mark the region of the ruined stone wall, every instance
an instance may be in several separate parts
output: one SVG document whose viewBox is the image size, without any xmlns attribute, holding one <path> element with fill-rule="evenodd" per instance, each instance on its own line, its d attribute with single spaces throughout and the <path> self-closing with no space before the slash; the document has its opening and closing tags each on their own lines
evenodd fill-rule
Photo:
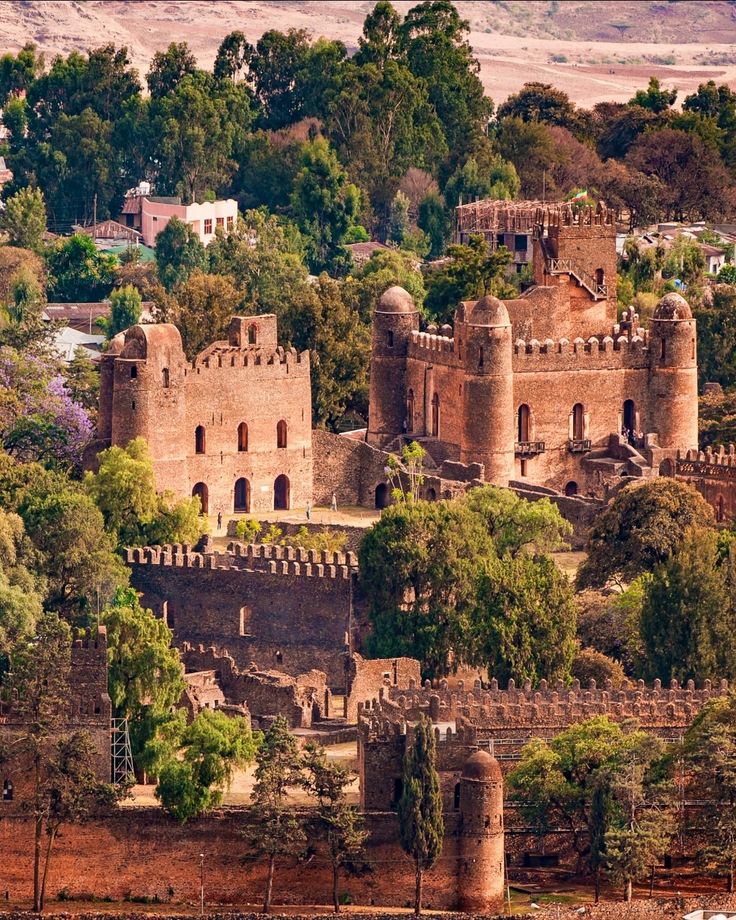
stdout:
<svg viewBox="0 0 736 920">
<path fill-rule="evenodd" d="M 365 441 L 338 435 L 322 430 L 314 430 L 312 434 L 314 455 L 317 459 L 314 470 L 314 503 L 318 505 L 329 505 L 334 492 L 339 506 L 350 505 L 375 506 L 376 487 L 386 483 L 386 453 L 369 445 Z"/>
<path fill-rule="evenodd" d="M 226 652 L 218 653 L 214 647 L 194 646 L 185 642 L 180 649 L 182 659 L 188 671 L 213 671 L 228 703 L 235 705 L 246 705 L 255 723 L 263 719 L 283 715 L 292 728 L 311 726 L 314 716 L 329 716 L 329 693 L 324 672 L 314 670 L 294 678 L 280 673 L 238 668 L 234 659 Z"/>
<path fill-rule="evenodd" d="M 385 659 L 365 659 L 355 651 L 346 662 L 348 692 L 345 698 L 345 717 L 350 724 L 358 721 L 358 703 L 362 704 L 371 699 L 377 700 L 382 690 L 390 686 L 399 687 L 407 687 L 411 681 L 418 685 L 421 678 L 421 669 L 419 660 L 405 657 Z"/>
<path fill-rule="evenodd" d="M 194 552 L 187 546 L 127 550 L 132 585 L 142 593 L 142 603 L 164 618 L 173 631 L 175 645 L 213 645 L 219 651 L 227 650 L 241 670 L 255 663 L 259 669 L 277 669 L 294 676 L 313 669 L 325 670 L 329 686 L 339 688 L 344 684 L 343 658 L 350 629 L 352 584 L 356 563 L 354 554 L 330 553 L 264 545 L 246 546 L 235 543 L 232 552 L 204 554 Z"/>
<path fill-rule="evenodd" d="M 709 449 L 704 452 L 690 451 L 678 454 L 675 462 L 665 460 L 660 469 L 660 474 L 672 476 L 695 487 L 698 491 L 712 507 L 717 522 L 724 523 L 733 521 L 736 516 L 736 447 L 731 443 L 726 450 L 722 449 L 717 452 Z"/>
</svg>

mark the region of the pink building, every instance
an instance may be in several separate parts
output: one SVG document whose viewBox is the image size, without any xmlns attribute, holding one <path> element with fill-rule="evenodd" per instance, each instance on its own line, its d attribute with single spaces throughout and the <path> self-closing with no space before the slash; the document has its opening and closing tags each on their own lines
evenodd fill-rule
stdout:
<svg viewBox="0 0 736 920">
<path fill-rule="evenodd" d="M 235 228 L 238 215 L 237 202 L 233 199 L 183 205 L 180 198 L 151 196 L 147 192 L 150 187 L 147 183 L 141 183 L 140 187 L 127 194 L 122 212 L 122 221 L 125 225 L 141 232 L 144 244 L 153 247 L 157 236 L 174 216 L 191 227 L 205 246 L 214 238 L 218 228 L 227 233 Z"/>
</svg>

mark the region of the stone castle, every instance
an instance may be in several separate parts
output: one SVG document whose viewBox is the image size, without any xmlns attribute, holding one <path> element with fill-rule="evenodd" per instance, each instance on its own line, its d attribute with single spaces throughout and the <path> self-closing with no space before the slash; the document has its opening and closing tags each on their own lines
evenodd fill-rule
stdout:
<svg viewBox="0 0 736 920">
<path fill-rule="evenodd" d="M 227 341 L 213 342 L 190 363 L 185 357 L 179 330 L 172 324 L 136 325 L 115 337 L 102 359 L 99 422 L 100 446 L 124 446 L 139 435 L 148 441 L 158 489 L 199 496 L 204 513 L 259 512 L 304 507 L 312 496 L 311 398 L 309 354 L 284 349 L 277 344 L 277 323 L 275 315 L 232 318 Z"/>
<path fill-rule="evenodd" d="M 604 495 L 604 485 L 623 475 L 656 476 L 665 463 L 674 464 L 678 451 L 697 449 L 697 379 L 695 322 L 686 301 L 676 293 L 667 294 L 659 303 L 648 330 L 641 328 L 634 312 L 616 321 L 616 262 L 614 213 L 603 206 L 578 212 L 568 205 L 544 206 L 490 202 L 478 224 L 499 230 L 496 240 L 505 240 L 504 227 L 519 228 L 520 214 L 531 230 L 533 283 L 519 298 L 503 302 L 491 296 L 457 305 L 454 324 L 420 331 L 420 314 L 408 293 L 397 287 L 385 292 L 374 312 L 367 443 L 391 451 L 409 437 L 422 443 L 435 463 L 447 460 L 482 465 L 481 479 L 499 485 L 526 481 L 569 494 Z"/>
</svg>

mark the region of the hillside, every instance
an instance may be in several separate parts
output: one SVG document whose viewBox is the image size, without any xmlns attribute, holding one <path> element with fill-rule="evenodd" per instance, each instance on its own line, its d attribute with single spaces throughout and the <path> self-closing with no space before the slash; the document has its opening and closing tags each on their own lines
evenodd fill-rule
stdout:
<svg viewBox="0 0 736 920">
<path fill-rule="evenodd" d="M 498 0 L 484 3 L 461 0 L 456 4 L 472 26 L 471 40 L 480 60 L 484 82 L 490 95 L 499 102 L 531 78 L 551 82 L 568 92 L 578 104 L 589 105 L 604 99 L 625 100 L 652 74 L 688 93 L 708 77 L 736 84 L 736 5 L 724 0 L 670 0 L 537 0 Z M 367 0 L 177 0 L 0 0 L 0 50 L 15 50 L 28 40 L 37 43 L 48 56 L 92 47 L 108 41 L 127 46 L 136 65 L 144 73 L 154 52 L 174 40 L 187 40 L 203 65 L 210 65 L 222 36 L 237 27 L 253 42 L 267 29 L 305 28 L 344 41 L 349 48 L 355 48 L 364 17 L 373 4 Z M 414 4 L 408 0 L 398 0 L 395 5 L 403 14 Z"/>
</svg>

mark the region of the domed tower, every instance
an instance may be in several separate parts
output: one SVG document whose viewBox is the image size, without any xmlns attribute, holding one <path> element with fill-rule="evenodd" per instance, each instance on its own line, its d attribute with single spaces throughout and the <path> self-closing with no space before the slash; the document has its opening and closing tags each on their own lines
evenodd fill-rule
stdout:
<svg viewBox="0 0 736 920">
<path fill-rule="evenodd" d="M 514 473 L 514 426 L 512 358 L 512 326 L 504 303 L 493 296 L 485 296 L 472 306 L 468 315 L 463 304 L 456 316 L 456 348 L 465 370 L 463 398 L 463 422 L 460 460 L 464 463 L 480 462 L 485 464 L 485 481 L 502 486 L 507 486 Z"/>
<path fill-rule="evenodd" d="M 678 293 L 672 292 L 665 295 L 658 303 L 650 324 L 649 343 L 651 370 L 649 398 L 649 417 L 646 429 L 657 433 L 659 446 L 668 451 L 698 449 L 698 406 L 696 340 L 696 324 L 687 301 Z"/>
<path fill-rule="evenodd" d="M 124 332 L 124 345 L 114 361 L 111 439 L 113 445 L 123 446 L 136 437 L 144 437 L 148 443 L 159 490 L 171 489 L 179 493 L 187 489 L 186 468 L 186 446 L 194 437 L 186 422 L 185 376 L 187 364 L 179 331 L 173 324 L 134 325 Z"/>
<path fill-rule="evenodd" d="M 419 313 L 410 294 L 400 286 L 393 286 L 384 292 L 379 300 L 373 316 L 369 400 L 369 418 L 367 440 L 373 446 L 382 447 L 405 430 L 406 400 L 406 362 L 408 347 L 412 332 L 419 329 Z"/>
<path fill-rule="evenodd" d="M 486 751 L 480 750 L 470 756 L 464 765 L 460 785 L 458 904 L 460 910 L 469 913 L 480 913 L 499 908 L 503 904 L 504 890 L 504 835 L 503 812 L 503 778 L 497 760 Z"/>
</svg>

